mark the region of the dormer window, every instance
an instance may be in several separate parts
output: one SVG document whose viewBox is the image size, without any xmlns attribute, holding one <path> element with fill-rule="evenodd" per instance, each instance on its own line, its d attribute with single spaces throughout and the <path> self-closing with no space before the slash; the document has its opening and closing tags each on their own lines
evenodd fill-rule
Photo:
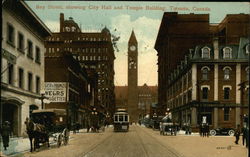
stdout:
<svg viewBox="0 0 250 157">
<path fill-rule="evenodd" d="M 71 28 L 72 32 L 75 32 L 76 28 L 77 27 L 72 26 L 74 27 Z"/>
<path fill-rule="evenodd" d="M 228 59 L 232 58 L 232 49 L 230 47 L 227 47 L 223 48 L 223 57 L 224 59 Z"/>
<path fill-rule="evenodd" d="M 65 27 L 66 32 L 70 32 L 70 28 L 69 27 Z"/>
<path fill-rule="evenodd" d="M 249 54 L 250 50 L 250 45 L 249 43 L 246 47 L 246 54 Z"/>
<path fill-rule="evenodd" d="M 202 48 L 202 58 L 207 59 L 211 58 L 210 57 L 210 48 L 206 47 Z"/>
</svg>

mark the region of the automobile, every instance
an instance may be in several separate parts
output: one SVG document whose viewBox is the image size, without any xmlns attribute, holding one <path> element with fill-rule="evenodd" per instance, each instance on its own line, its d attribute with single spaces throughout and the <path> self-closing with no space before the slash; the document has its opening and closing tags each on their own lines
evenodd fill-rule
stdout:
<svg viewBox="0 0 250 157">
<path fill-rule="evenodd" d="M 216 128 L 218 129 L 214 129 L 210 130 L 210 134 L 211 136 L 220 135 L 226 135 L 233 136 L 235 132 L 235 129 L 233 128 Z"/>
</svg>

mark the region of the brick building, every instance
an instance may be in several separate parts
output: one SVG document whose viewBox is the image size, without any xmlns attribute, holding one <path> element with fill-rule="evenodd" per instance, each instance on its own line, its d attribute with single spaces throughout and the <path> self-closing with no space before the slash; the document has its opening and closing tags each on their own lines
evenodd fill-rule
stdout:
<svg viewBox="0 0 250 157">
<path fill-rule="evenodd" d="M 248 59 L 250 43 L 248 38 L 240 38 L 239 44 L 219 44 L 218 38 L 214 38 L 213 44 L 204 44 L 198 45 L 187 55 L 185 55 L 185 59 L 171 72 L 168 79 L 167 98 L 167 105 L 171 110 L 174 120 L 181 124 L 190 122 L 193 128 L 197 128 L 199 124 L 201 124 L 205 116 L 206 122 L 210 124 L 210 128 L 227 127 L 236 128 L 237 124 L 242 124 L 243 114 L 248 115 L 249 93 L 249 70 Z M 246 86 L 243 90 L 239 90 L 241 82 Z"/>
<path fill-rule="evenodd" d="M 167 80 L 172 69 L 176 66 L 178 62 L 183 59 L 184 55 L 189 48 L 194 46 L 198 44 L 208 43 L 209 39 L 209 14 L 179 14 L 176 12 L 166 12 L 163 16 L 162 20 L 158 34 L 155 45 L 155 49 L 157 50 L 158 60 L 158 104 L 161 112 L 157 114 L 164 115 L 166 110 L 166 104 L 167 100 L 166 93 L 166 88 L 168 84 Z"/>
<path fill-rule="evenodd" d="M 33 109 L 41 108 L 41 106 L 34 101 L 38 99 L 44 83 L 44 53 L 45 49 L 44 44 L 45 37 L 52 35 L 50 31 L 42 21 L 37 16 L 24 1 L 4 0 L 6 1 L 2 1 L 2 36 L 1 47 L 2 45 L 1 54 L 1 92 L 0 115 L 0 125 L 2 125 L 4 121 L 9 121 L 11 128 L 11 134 L 15 136 L 21 136 L 26 135 L 26 128 L 24 122 L 27 117 L 29 117 Z"/>
<path fill-rule="evenodd" d="M 67 112 L 68 119 L 68 124 L 72 125 L 77 121 L 81 126 L 85 126 L 91 123 L 90 119 L 92 109 L 95 103 L 95 88 L 97 81 L 97 76 L 96 79 L 90 77 L 85 69 L 81 67 L 81 66 L 77 60 L 73 58 L 72 54 L 69 52 L 61 52 L 56 56 L 45 57 L 45 96 L 49 98 L 50 103 L 45 105 L 46 109 L 52 108 L 61 109 L 65 109 Z"/>
<path fill-rule="evenodd" d="M 111 39 L 111 35 L 109 31 L 106 27 L 100 32 L 82 32 L 78 25 L 74 21 L 72 17 L 68 19 L 64 19 L 64 14 L 60 13 L 60 32 L 56 32 L 52 34 L 52 36 L 47 39 L 46 44 L 46 56 L 56 56 L 57 52 L 68 51 L 72 53 L 76 59 L 80 62 L 81 66 L 85 67 L 87 71 L 96 71 L 98 76 L 97 93 L 97 106 L 102 110 L 98 111 L 103 115 L 107 113 L 112 114 L 115 108 L 114 83 L 114 61 L 115 57 L 114 55 L 114 51 Z"/>
<path fill-rule="evenodd" d="M 168 80 L 173 69 L 184 59 L 185 55 L 189 53 L 189 49 L 202 44 L 212 43 L 214 36 L 218 37 L 220 43 L 225 45 L 228 44 L 239 44 L 240 37 L 245 37 L 249 36 L 249 15 L 243 14 L 232 14 L 227 15 L 221 23 L 217 24 L 209 24 L 209 14 L 179 14 L 176 12 L 165 12 L 162 19 L 155 45 L 155 49 L 157 50 L 158 60 L 158 91 L 159 95 L 158 97 L 159 107 L 161 112 L 159 114 L 164 115 L 167 107 L 167 91 L 169 84 Z"/>
<path fill-rule="evenodd" d="M 138 112 L 136 113 L 137 119 L 139 119 L 146 116 L 148 114 L 152 116 L 152 115 L 155 111 L 155 104 L 157 104 L 157 86 L 149 86 L 146 84 L 142 85 L 144 86 L 139 86 L 137 87 L 138 93 L 137 98 L 138 96 L 138 103 L 136 106 L 136 108 Z M 115 86 L 116 103 L 116 107 L 119 108 L 123 108 L 128 109 L 128 87 L 126 86 Z"/>
</svg>

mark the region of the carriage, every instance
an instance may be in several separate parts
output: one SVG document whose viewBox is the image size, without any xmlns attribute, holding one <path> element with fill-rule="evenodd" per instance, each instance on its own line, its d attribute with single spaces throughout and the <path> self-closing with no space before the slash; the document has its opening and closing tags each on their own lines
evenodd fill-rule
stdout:
<svg viewBox="0 0 250 157">
<path fill-rule="evenodd" d="M 170 117 L 168 116 L 167 116 L 163 118 L 162 119 L 160 123 L 160 134 L 163 135 L 172 135 L 176 136 L 177 135 L 177 131 L 179 131 L 180 130 L 179 125 L 178 123 L 174 123 Z"/>
<path fill-rule="evenodd" d="M 127 111 L 125 110 L 127 109 L 117 109 L 117 110 L 114 115 L 114 130 L 115 132 L 122 131 L 126 131 L 126 133 L 129 129 L 129 116 Z"/>
<path fill-rule="evenodd" d="M 33 110 L 32 114 L 32 118 L 33 122 L 45 126 L 45 129 L 48 134 L 49 137 L 52 137 L 54 142 L 56 142 L 56 143 L 59 148 L 62 144 L 67 145 L 69 140 L 69 131 L 67 128 L 67 117 L 66 110 L 64 109 L 44 109 L 40 110 Z"/>
</svg>

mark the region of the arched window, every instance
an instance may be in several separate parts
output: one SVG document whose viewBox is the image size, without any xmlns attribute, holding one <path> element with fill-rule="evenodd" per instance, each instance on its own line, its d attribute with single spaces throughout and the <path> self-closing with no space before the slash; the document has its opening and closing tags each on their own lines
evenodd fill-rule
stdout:
<svg viewBox="0 0 250 157">
<path fill-rule="evenodd" d="M 230 78 L 230 70 L 232 70 L 228 67 L 226 67 L 222 70 L 224 70 L 224 80 L 229 80 Z"/>
<path fill-rule="evenodd" d="M 232 49 L 229 47 L 225 47 L 223 50 L 223 57 L 224 59 L 228 59 L 232 58 Z"/>
<path fill-rule="evenodd" d="M 230 89 L 231 88 L 228 87 L 224 88 L 224 99 L 229 99 Z"/>
<path fill-rule="evenodd" d="M 246 80 L 249 81 L 249 67 L 247 67 L 246 70 Z"/>
<path fill-rule="evenodd" d="M 202 98 L 203 100 L 207 100 L 208 98 L 208 87 L 204 87 L 203 89 L 202 87 Z"/>
<path fill-rule="evenodd" d="M 210 57 L 210 48 L 206 47 L 202 48 L 202 58 L 204 58 L 209 59 Z"/>
<path fill-rule="evenodd" d="M 249 43 L 246 47 L 246 54 L 249 54 L 250 50 L 250 45 Z"/>
<path fill-rule="evenodd" d="M 208 80 L 208 76 L 209 68 L 208 67 L 204 67 L 201 69 L 202 73 L 202 80 Z"/>
</svg>

